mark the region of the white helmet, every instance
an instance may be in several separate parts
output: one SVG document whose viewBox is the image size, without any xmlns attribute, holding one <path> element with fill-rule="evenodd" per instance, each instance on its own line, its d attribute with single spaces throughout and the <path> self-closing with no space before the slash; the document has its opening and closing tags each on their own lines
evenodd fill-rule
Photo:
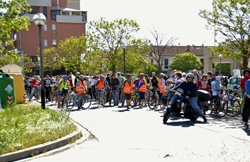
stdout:
<svg viewBox="0 0 250 162">
<path fill-rule="evenodd" d="M 164 73 L 160 73 L 160 76 L 165 76 L 165 74 Z"/>
</svg>

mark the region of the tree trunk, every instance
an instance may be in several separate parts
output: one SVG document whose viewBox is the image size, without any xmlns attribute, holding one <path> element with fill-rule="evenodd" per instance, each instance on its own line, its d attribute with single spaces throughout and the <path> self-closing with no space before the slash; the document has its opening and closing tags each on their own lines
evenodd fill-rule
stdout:
<svg viewBox="0 0 250 162">
<path fill-rule="evenodd" d="M 158 67 L 158 72 L 161 73 L 162 69 L 160 64 L 158 63 L 157 69 Z"/>
<path fill-rule="evenodd" d="M 243 57 L 243 70 L 248 69 L 248 61 L 249 61 L 248 57 L 244 56 L 246 57 Z"/>
<path fill-rule="evenodd" d="M 51 68 L 50 72 L 50 76 L 52 76 L 53 70 Z"/>
<path fill-rule="evenodd" d="M 112 68 L 112 71 L 114 75 L 116 72 L 116 65 L 112 65 L 113 70 Z"/>
</svg>

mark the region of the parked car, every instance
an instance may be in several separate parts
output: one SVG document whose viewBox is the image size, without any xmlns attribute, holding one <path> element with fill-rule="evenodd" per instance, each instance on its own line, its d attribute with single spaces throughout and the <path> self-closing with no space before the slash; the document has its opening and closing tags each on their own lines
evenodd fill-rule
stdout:
<svg viewBox="0 0 250 162">
<path fill-rule="evenodd" d="M 228 83 L 227 87 L 228 89 L 232 89 L 233 91 L 233 87 L 235 84 L 239 87 L 240 87 L 240 83 L 242 78 L 244 77 L 242 76 L 237 76 L 235 77 L 230 77 L 232 78 L 228 79 Z"/>
</svg>

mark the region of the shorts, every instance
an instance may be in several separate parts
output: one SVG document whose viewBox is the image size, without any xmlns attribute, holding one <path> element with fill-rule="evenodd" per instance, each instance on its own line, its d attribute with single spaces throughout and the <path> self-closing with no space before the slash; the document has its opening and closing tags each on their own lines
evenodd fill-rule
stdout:
<svg viewBox="0 0 250 162">
<path fill-rule="evenodd" d="M 125 97 L 125 100 L 131 100 L 131 94 L 128 94 L 124 93 Z"/>
<path fill-rule="evenodd" d="M 62 91 L 58 91 L 58 96 L 62 96 L 64 95 L 60 92 Z M 66 95 L 67 95 L 67 93 L 63 93 Z"/>
<path fill-rule="evenodd" d="M 140 98 L 141 100 L 145 100 L 145 93 L 147 92 L 139 92 Z"/>
</svg>

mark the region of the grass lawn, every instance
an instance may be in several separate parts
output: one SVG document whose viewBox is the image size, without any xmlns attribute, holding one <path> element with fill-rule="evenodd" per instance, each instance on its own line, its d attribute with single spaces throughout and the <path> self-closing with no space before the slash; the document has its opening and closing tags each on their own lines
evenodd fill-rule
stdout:
<svg viewBox="0 0 250 162">
<path fill-rule="evenodd" d="M 9 108 L 3 109 L 0 113 L 0 155 L 6 153 L 15 151 L 23 149 L 50 141 L 52 141 L 74 132 L 77 128 L 70 120 L 68 116 L 63 113 L 54 111 L 49 109 L 42 110 L 40 106 L 28 105 L 16 105 L 18 106 L 13 106 Z"/>
</svg>

